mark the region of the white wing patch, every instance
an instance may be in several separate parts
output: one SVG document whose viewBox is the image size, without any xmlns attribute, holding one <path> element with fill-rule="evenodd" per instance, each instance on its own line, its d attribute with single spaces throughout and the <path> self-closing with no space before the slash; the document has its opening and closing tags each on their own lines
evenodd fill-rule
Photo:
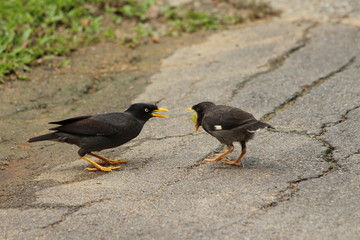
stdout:
<svg viewBox="0 0 360 240">
<path fill-rule="evenodd" d="M 246 130 L 250 133 L 254 133 L 258 131 L 256 130 L 251 130 L 253 131 L 250 130 Z"/>
<path fill-rule="evenodd" d="M 214 130 L 222 130 L 222 126 L 220 125 L 214 125 Z"/>
<path fill-rule="evenodd" d="M 246 130 L 250 133 L 253 133 L 263 130 L 260 128 L 256 130 Z"/>
</svg>

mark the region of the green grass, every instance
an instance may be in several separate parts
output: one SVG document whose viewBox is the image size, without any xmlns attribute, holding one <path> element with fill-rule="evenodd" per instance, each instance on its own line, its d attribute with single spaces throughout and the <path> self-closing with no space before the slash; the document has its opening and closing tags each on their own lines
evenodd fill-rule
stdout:
<svg viewBox="0 0 360 240">
<path fill-rule="evenodd" d="M 216 29 L 243 21 L 244 17 L 234 15 L 205 13 L 205 11 L 197 10 L 189 6 L 182 6 L 174 7 L 157 5 L 156 0 L 47 0 L 2 0 L 0 4 L 0 82 L 10 79 L 21 79 L 26 78 L 26 73 L 32 66 L 49 61 L 52 57 L 65 55 L 80 47 L 103 40 L 116 41 L 134 47 L 142 43 L 144 39 L 150 38 L 155 36 L 160 37 L 166 35 L 179 35 L 184 32 L 194 32 L 200 30 Z M 274 14 L 268 8 L 251 1 L 253 5 L 240 6 L 240 8 L 256 9 L 254 16 L 266 16 Z M 70 61 L 66 60 L 58 63 L 59 67 L 68 65 Z M 239 6 L 232 3 L 235 8 Z M 245 1 L 238 0 L 237 3 Z"/>
<path fill-rule="evenodd" d="M 0 80 L 3 80 L 6 75 L 13 74 L 20 76 L 24 70 L 29 70 L 32 63 L 44 56 L 55 55 L 63 55 L 68 53 L 79 46 L 100 39 L 99 35 L 102 30 L 100 24 L 102 19 L 102 15 L 97 15 L 93 10 L 85 5 L 85 2 L 94 2 L 96 1 L 76 0 L 8 0 L 6 1 L 0 1 Z"/>
</svg>

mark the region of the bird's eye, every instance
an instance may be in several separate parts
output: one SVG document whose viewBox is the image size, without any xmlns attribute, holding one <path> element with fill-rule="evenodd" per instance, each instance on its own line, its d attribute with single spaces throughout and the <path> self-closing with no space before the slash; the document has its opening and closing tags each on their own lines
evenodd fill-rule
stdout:
<svg viewBox="0 0 360 240">
<path fill-rule="evenodd" d="M 149 112 L 149 109 L 147 108 L 144 109 L 145 112 Z"/>
</svg>

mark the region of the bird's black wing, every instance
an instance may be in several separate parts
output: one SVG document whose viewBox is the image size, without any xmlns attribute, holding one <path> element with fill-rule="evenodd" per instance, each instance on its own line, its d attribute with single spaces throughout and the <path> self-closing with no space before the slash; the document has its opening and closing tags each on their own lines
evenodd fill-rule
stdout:
<svg viewBox="0 0 360 240">
<path fill-rule="evenodd" d="M 86 116 L 71 118 L 56 122 L 50 122 L 54 124 L 59 124 L 62 126 L 54 127 L 49 130 L 55 130 L 60 132 L 64 132 L 72 134 L 83 135 L 100 135 L 109 136 L 114 135 L 120 132 L 126 132 L 128 128 L 135 124 L 135 119 L 131 116 L 127 114 L 121 113 L 111 113 L 107 114 L 103 114 L 91 116 Z"/>
<path fill-rule="evenodd" d="M 204 120 L 211 130 L 228 130 L 257 121 L 253 115 L 238 108 L 227 106 L 219 105 L 205 113 Z"/>
<path fill-rule="evenodd" d="M 89 116 L 81 116 L 67 119 L 59 121 L 49 122 L 49 124 L 67 125 L 68 124 L 81 120 L 86 119 L 91 117 L 91 115 L 87 115 Z"/>
</svg>

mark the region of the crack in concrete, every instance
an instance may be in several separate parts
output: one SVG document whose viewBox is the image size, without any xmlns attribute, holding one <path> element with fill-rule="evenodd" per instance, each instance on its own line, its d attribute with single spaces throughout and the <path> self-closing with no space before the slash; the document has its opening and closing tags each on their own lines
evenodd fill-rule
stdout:
<svg viewBox="0 0 360 240">
<path fill-rule="evenodd" d="M 260 207 L 261 210 L 267 210 L 277 206 L 281 203 L 286 201 L 290 201 L 295 195 L 299 190 L 299 184 L 306 181 L 314 179 L 319 179 L 333 172 L 342 167 L 333 157 L 333 151 L 336 149 L 328 142 L 318 138 L 321 135 L 311 135 L 306 133 L 298 132 L 294 131 L 294 133 L 301 135 L 305 135 L 312 139 L 314 139 L 321 143 L 328 148 L 322 154 L 323 160 L 329 163 L 329 167 L 318 175 L 302 178 L 288 182 L 289 184 L 285 189 L 281 190 L 276 193 L 276 200 L 273 201 Z"/>
<path fill-rule="evenodd" d="M 346 113 L 341 116 L 340 120 L 332 123 L 326 123 L 322 124 L 320 134 L 316 135 L 310 134 L 304 131 L 299 132 L 295 130 L 285 132 L 276 130 L 270 130 L 276 132 L 281 132 L 283 133 L 304 135 L 319 142 L 326 147 L 326 149 L 323 154 L 322 157 L 325 161 L 329 163 L 328 169 L 317 175 L 296 180 L 290 181 L 288 186 L 284 189 L 277 192 L 275 200 L 260 207 L 261 210 L 270 209 L 279 205 L 280 203 L 291 200 L 299 190 L 299 183 L 307 181 L 313 179 L 318 179 L 323 177 L 333 172 L 342 166 L 333 158 L 333 153 L 335 149 L 330 143 L 323 139 L 318 138 L 326 133 L 326 128 L 330 127 L 329 124 L 335 125 L 345 121 L 348 119 L 348 114 L 352 111 L 358 109 L 360 105 L 359 105 L 346 111 Z M 319 86 L 323 83 L 328 79 L 341 72 L 345 71 L 349 66 L 355 62 L 356 56 L 350 58 L 348 62 L 336 70 L 331 72 L 325 76 L 318 79 L 311 84 L 303 87 L 301 91 L 296 93 L 289 99 L 285 102 L 280 105 L 272 112 L 264 115 L 260 120 L 267 121 L 275 117 L 277 113 L 281 112 L 287 108 L 293 105 L 297 100 L 310 92 L 314 88 Z"/>
<path fill-rule="evenodd" d="M 129 169 L 133 170 L 139 170 L 145 167 L 148 163 L 152 161 L 153 157 L 149 157 L 147 158 L 139 164 L 136 166 L 132 168 Z"/>
<path fill-rule="evenodd" d="M 263 121 L 268 121 L 270 120 L 279 113 L 283 111 L 294 104 L 298 99 L 311 92 L 311 90 L 319 86 L 324 83 L 324 82 L 337 74 L 342 72 L 344 71 L 355 62 L 356 56 L 354 56 L 350 58 L 348 62 L 347 62 L 339 68 L 329 73 L 325 76 L 318 79 L 308 85 L 302 86 L 300 91 L 296 92 L 293 96 L 284 102 L 279 105 L 279 106 L 275 107 L 273 111 L 264 115 L 260 120 Z"/>
<path fill-rule="evenodd" d="M 143 144 L 148 141 L 156 141 L 161 140 L 174 138 L 178 138 L 190 136 L 194 136 L 196 134 L 194 133 L 186 133 L 188 134 L 172 135 L 161 137 L 147 137 L 139 139 L 138 139 L 131 141 L 130 146 L 123 147 L 121 151 L 119 152 L 121 153 L 125 152 L 133 148 L 141 146 Z"/>
<path fill-rule="evenodd" d="M 345 160 L 355 155 L 356 155 L 360 154 L 360 149 L 358 149 L 358 150 L 352 153 L 345 157 L 344 156 L 344 160 Z"/>
<path fill-rule="evenodd" d="M 284 189 L 277 192 L 276 196 L 276 200 L 275 200 L 260 207 L 260 210 L 267 210 L 273 208 L 277 206 L 281 203 L 286 201 L 290 201 L 295 195 L 299 190 L 299 183 L 314 179 L 318 179 L 323 177 L 331 173 L 340 167 L 337 163 L 331 161 L 330 165 L 327 170 L 323 171 L 319 174 L 314 176 L 303 178 L 296 180 L 290 181 L 288 186 Z"/>
<path fill-rule="evenodd" d="M 179 138 L 190 136 L 195 136 L 196 133 L 192 133 L 194 132 L 190 133 L 177 135 L 173 135 L 161 137 L 147 137 L 131 141 L 132 145 L 125 147 L 123 147 L 119 154 L 123 153 L 133 148 L 138 147 L 145 143 L 145 142 L 152 141 L 157 141 L 166 139 Z M 145 167 L 148 163 L 152 161 L 153 157 L 148 157 L 137 166 L 130 169 L 135 169 L 137 170 Z M 205 134 L 203 133 L 197 133 L 200 134 Z"/>
<path fill-rule="evenodd" d="M 346 110 L 346 112 L 345 113 L 341 115 L 341 117 L 338 121 L 332 122 L 323 123 L 321 127 L 321 130 L 320 135 L 324 135 L 329 127 L 333 127 L 339 124 L 344 122 L 344 121 L 348 120 L 348 114 L 357 109 L 360 108 L 360 105 L 358 105 L 350 109 Z"/>
<path fill-rule="evenodd" d="M 186 98 L 193 93 L 194 93 L 197 88 L 197 86 L 196 85 L 205 80 L 206 80 L 206 77 L 204 76 L 201 77 L 193 81 L 188 88 L 191 90 L 187 92 L 181 97 L 181 99 L 185 99 Z"/>
<path fill-rule="evenodd" d="M 286 201 L 290 201 L 295 195 L 299 190 L 299 184 L 306 181 L 314 179 L 318 179 L 323 177 L 329 174 L 342 167 L 333 157 L 333 152 L 335 149 L 330 143 L 324 140 L 319 138 L 322 134 L 317 135 L 309 134 L 304 131 L 298 131 L 294 130 L 290 131 L 281 131 L 272 129 L 271 131 L 289 134 L 294 134 L 306 136 L 312 139 L 317 141 L 326 147 L 326 150 L 323 152 L 322 157 L 323 160 L 329 163 L 329 167 L 325 170 L 320 173 L 314 176 L 306 177 L 295 180 L 289 181 L 287 187 L 281 190 L 276 193 L 276 199 L 271 202 L 261 206 L 259 209 L 262 210 L 267 210 L 277 206 L 281 203 Z"/>
<path fill-rule="evenodd" d="M 110 198 L 106 198 L 102 199 L 99 199 L 90 201 L 80 205 L 72 206 L 68 206 L 54 205 L 46 206 L 42 205 L 42 208 L 49 209 L 58 208 L 59 206 L 62 208 L 67 207 L 68 209 L 68 211 L 62 215 L 60 219 L 54 222 L 50 223 L 45 226 L 41 227 L 43 229 L 50 228 L 48 227 L 53 227 L 65 221 L 68 217 L 77 212 L 83 208 L 90 206 L 95 203 L 98 203 L 103 202 L 107 200 L 110 200 Z"/>
<path fill-rule="evenodd" d="M 293 131 L 284 132 L 275 130 L 271 131 L 277 132 L 302 135 L 309 137 L 310 139 L 314 139 L 324 145 L 326 148 L 322 155 L 323 160 L 329 163 L 329 167 L 325 170 L 318 174 L 314 176 L 306 177 L 295 180 L 289 181 L 288 184 L 289 184 L 285 189 L 281 190 L 276 193 L 276 199 L 271 202 L 261 206 L 259 209 L 262 210 L 267 210 L 277 206 L 281 203 L 286 201 L 290 201 L 295 195 L 299 190 L 299 184 L 306 181 L 314 179 L 319 179 L 333 172 L 342 166 L 333 158 L 333 152 L 335 149 L 330 143 L 324 140 L 319 138 L 322 135 L 315 135 L 309 134 L 305 132 Z"/>
<path fill-rule="evenodd" d="M 0 120 L 5 120 L 10 119 L 17 116 L 20 113 L 24 113 L 28 111 L 36 110 L 39 111 L 43 110 L 44 112 L 48 112 L 51 107 L 50 108 L 48 103 L 37 103 L 39 104 L 28 106 L 23 106 L 19 108 L 18 108 L 13 112 L 6 115 L 0 115 Z"/>
<path fill-rule="evenodd" d="M 139 201 L 139 204 L 135 207 L 126 212 L 124 217 L 123 222 L 126 222 L 129 217 L 138 210 L 148 205 L 152 202 L 156 200 L 159 195 L 168 187 L 173 185 L 178 182 L 179 182 L 184 179 L 187 175 L 186 173 L 184 176 L 176 178 L 162 184 L 158 189 L 153 192 L 144 200 Z"/>
<path fill-rule="evenodd" d="M 278 69 L 282 66 L 283 66 L 287 58 L 288 58 L 293 54 L 304 48 L 309 41 L 308 33 L 309 33 L 311 29 L 315 28 L 318 24 L 319 23 L 315 22 L 312 24 L 304 30 L 301 38 L 297 41 L 297 45 L 291 48 L 285 52 L 278 56 L 272 59 L 268 60 L 267 66 L 268 65 L 268 69 L 251 75 L 248 77 L 243 81 L 237 84 L 236 89 L 234 89 L 230 98 L 229 102 L 238 94 L 240 90 L 244 88 L 248 83 L 260 76 L 269 73 Z"/>
<path fill-rule="evenodd" d="M 305 42 L 301 43 L 301 44 L 290 49 L 284 53 L 277 57 L 269 60 L 268 64 L 269 68 L 266 70 L 255 73 L 249 76 L 244 80 L 236 85 L 236 87 L 233 91 L 231 96 L 228 102 L 230 102 L 237 94 L 238 96 L 239 91 L 245 87 L 248 83 L 262 75 L 267 74 L 276 70 L 282 66 L 287 58 L 292 54 L 296 52 L 302 48 L 306 46 Z"/>
<path fill-rule="evenodd" d="M 183 167 L 177 167 L 180 169 L 185 169 L 185 170 L 188 176 L 190 174 L 190 170 L 195 169 L 195 168 L 201 166 L 199 165 L 205 164 L 204 159 L 208 158 L 208 157 L 212 156 L 221 152 L 225 152 L 224 148 L 226 148 L 226 146 L 224 145 L 220 145 L 219 147 L 199 159 L 195 161 L 195 163 L 189 166 Z"/>
<path fill-rule="evenodd" d="M 301 132 L 294 130 L 286 132 L 282 133 L 305 135 L 320 142 L 327 148 L 324 152 L 322 157 L 329 165 L 328 169 L 317 175 L 313 176 L 290 181 L 288 186 L 285 189 L 278 191 L 276 200 L 262 206 L 260 209 L 269 209 L 279 205 L 282 202 L 291 200 L 299 190 L 299 183 L 313 179 L 322 178 L 335 170 L 339 167 L 342 167 L 333 159 L 333 152 L 335 148 L 329 143 L 322 139 L 317 138 L 320 136 L 307 134 L 305 131 Z M 349 66 L 355 62 L 356 57 L 352 56 L 343 66 L 331 72 L 325 76 L 318 79 L 309 85 L 306 85 L 302 87 L 301 91 L 297 92 L 289 99 L 275 108 L 272 112 L 266 114 L 259 119 L 262 121 L 268 121 L 274 117 L 280 112 L 293 105 L 297 100 L 310 92 L 314 88 L 319 86 L 327 80 L 337 74 L 346 70 Z M 269 61 L 270 68 L 265 71 L 257 73 L 251 76 L 244 81 L 238 84 L 236 89 L 232 93 L 231 99 L 237 95 L 240 89 L 244 88 L 246 84 L 261 75 L 266 74 L 279 68 L 284 65 L 286 59 L 301 49 L 304 48 L 310 39 L 307 37 L 310 30 L 316 27 L 319 23 L 314 23 L 305 30 L 302 38 L 299 42 L 300 44 L 292 48 L 283 54 Z M 283 132 L 276 130 L 269 130 L 275 132 Z M 348 111 L 344 116 L 345 116 L 350 112 Z"/>
<path fill-rule="evenodd" d="M 65 221 L 68 217 L 77 212 L 83 208 L 89 206 L 93 205 L 91 204 L 102 202 L 106 200 L 110 200 L 110 198 L 103 198 L 105 199 L 101 199 L 90 201 L 80 205 L 72 206 L 60 204 L 34 204 L 28 207 L 28 209 L 63 209 L 65 208 L 69 210 L 63 214 L 60 218 L 59 220 L 53 222 L 40 227 L 38 227 L 27 229 L 23 229 L 24 232 L 30 231 L 36 229 L 46 229 L 50 227 L 54 227 L 59 224 Z"/>
<path fill-rule="evenodd" d="M 326 148 L 322 156 L 323 160 L 329 163 L 328 169 L 317 175 L 296 180 L 290 181 L 288 186 L 284 189 L 277 192 L 276 196 L 276 200 L 273 201 L 260 207 L 261 210 L 265 210 L 270 209 L 279 205 L 280 203 L 291 200 L 299 190 L 299 183 L 314 179 L 319 179 L 333 172 L 342 167 L 333 157 L 333 153 L 336 148 L 329 143 L 325 140 L 318 137 L 323 136 L 326 132 L 326 127 L 331 127 L 345 121 L 349 118 L 347 117 L 350 112 L 360 108 L 360 105 L 359 105 L 347 110 L 345 114 L 341 115 L 340 120 L 336 121 L 334 125 L 328 126 L 327 123 L 322 124 L 320 134 L 315 135 L 297 131 L 296 130 L 284 132 L 285 131 L 270 130 L 274 132 L 291 133 L 302 135 L 305 135 L 312 139 L 314 139 L 324 145 Z M 343 159 L 348 158 L 355 154 L 359 154 L 360 150 L 356 151 L 358 152 L 353 153 Z"/>
<path fill-rule="evenodd" d="M 217 149 L 212 152 L 204 157 L 202 157 L 199 159 L 193 164 L 184 168 L 179 167 L 178 169 L 184 169 L 184 174 L 175 178 L 172 179 L 164 183 L 148 197 L 140 202 L 137 207 L 135 207 L 127 212 L 124 221 L 132 214 L 141 208 L 148 205 L 152 202 L 156 200 L 159 195 L 163 192 L 169 187 L 183 180 L 188 176 L 190 175 L 192 169 L 196 168 L 203 164 L 203 159 L 219 151 L 219 149 Z"/>
</svg>

